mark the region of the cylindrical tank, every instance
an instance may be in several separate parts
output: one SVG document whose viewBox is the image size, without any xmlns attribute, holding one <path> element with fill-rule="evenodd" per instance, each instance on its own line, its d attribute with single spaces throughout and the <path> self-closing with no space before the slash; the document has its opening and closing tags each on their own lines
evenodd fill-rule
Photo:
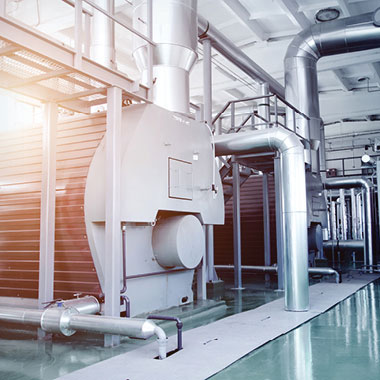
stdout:
<svg viewBox="0 0 380 380">
<path fill-rule="evenodd" d="M 153 49 L 153 102 L 162 107 L 175 112 L 189 113 L 189 73 L 197 58 L 197 0 L 153 0 L 152 5 L 152 38 L 156 45 Z M 148 67 L 148 50 L 147 42 L 135 36 L 133 55 L 139 69 L 142 73 L 142 79 L 147 85 Z M 133 22 L 134 28 L 147 36 L 147 0 L 136 0 L 134 9 Z"/>
</svg>

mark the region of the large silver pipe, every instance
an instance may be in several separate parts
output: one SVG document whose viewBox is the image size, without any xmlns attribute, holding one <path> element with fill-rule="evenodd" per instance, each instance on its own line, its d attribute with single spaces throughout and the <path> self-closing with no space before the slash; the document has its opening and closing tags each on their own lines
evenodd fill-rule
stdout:
<svg viewBox="0 0 380 380">
<path fill-rule="evenodd" d="M 197 58 L 197 0 L 153 0 L 152 5 L 152 38 L 156 45 L 153 49 L 153 102 L 162 107 L 175 112 L 189 114 L 189 73 Z M 139 69 L 142 73 L 142 81 L 148 85 L 148 78 L 149 58 L 147 42 L 138 37 L 134 37 L 134 48 L 133 55 Z M 146 35 L 148 27 L 147 11 L 148 7 L 148 0 L 134 0 L 133 21 L 135 29 Z"/>
<path fill-rule="evenodd" d="M 329 22 L 315 24 L 299 33 L 290 44 L 285 57 L 285 80 L 286 100 L 299 110 L 310 118 L 310 135 L 307 120 L 296 114 L 297 131 L 304 137 L 312 140 L 311 148 L 313 152 L 311 160 L 315 172 L 318 166 L 317 152 L 321 138 L 321 125 L 322 121 L 320 115 L 317 76 L 317 62 L 321 57 L 350 52 L 362 51 L 379 47 L 380 29 L 374 23 L 374 16 L 375 12 Z M 287 125 L 293 125 L 293 113 L 287 111 Z"/>
<path fill-rule="evenodd" d="M 373 250 L 372 227 L 372 212 L 371 195 L 371 191 L 372 183 L 365 178 L 330 178 L 325 180 L 325 187 L 328 189 L 338 189 L 345 188 L 352 189 L 350 188 L 360 187 L 365 190 L 365 221 L 366 219 L 365 228 L 365 246 L 364 263 L 367 264 L 367 258 L 369 266 L 373 264 Z"/>
<path fill-rule="evenodd" d="M 110 18 L 98 11 L 94 10 L 92 21 L 91 46 L 90 51 L 91 59 L 109 68 L 113 69 L 116 67 L 115 60 L 115 40 L 114 23 Z M 95 4 L 102 8 L 111 14 L 114 14 L 114 0 L 93 0 Z"/>
<path fill-rule="evenodd" d="M 308 245 L 307 222 L 306 191 L 304 156 L 304 147 L 296 135 L 289 131 L 281 128 L 273 128 L 265 130 L 251 131 L 239 134 L 230 134 L 215 137 L 215 150 L 217 156 L 239 154 L 259 153 L 269 151 L 277 151 L 281 154 L 282 170 L 283 204 L 283 215 L 285 235 L 284 240 L 284 274 L 285 296 L 285 309 L 291 311 L 306 311 L 309 307 L 308 274 Z"/>
<path fill-rule="evenodd" d="M 232 42 L 228 39 L 205 19 L 202 16 L 198 15 L 198 34 L 200 38 L 206 38 L 210 39 L 213 47 L 216 50 L 250 77 L 254 80 L 261 84 L 268 83 L 269 88 L 272 93 L 277 94 L 283 98 L 285 97 L 285 89 L 281 84 L 265 71 L 251 59 L 239 48 Z"/>
<path fill-rule="evenodd" d="M 64 305 L 59 303 L 44 310 L 33 310 L 20 308 L 6 307 L 0 307 L 0 321 L 4 322 L 36 326 L 47 332 L 60 333 L 66 336 L 71 336 L 77 331 L 93 332 L 105 334 L 124 335 L 133 338 L 147 339 L 156 334 L 159 348 L 159 355 L 160 359 L 166 358 L 166 335 L 162 328 L 158 327 L 155 323 L 150 320 L 130 318 L 123 318 L 100 316 L 79 314 L 78 310 L 74 307 L 62 306 Z"/>
<path fill-rule="evenodd" d="M 71 299 L 62 301 L 58 301 L 54 306 L 56 307 L 61 306 L 68 308 L 73 308 L 77 310 L 80 314 L 94 314 L 99 313 L 101 309 L 100 306 L 99 302 L 96 297 L 92 296 L 87 296 L 78 298 L 74 299 Z"/>
<path fill-rule="evenodd" d="M 341 281 L 341 277 L 339 273 L 340 272 L 338 272 L 332 268 L 324 267 L 309 267 L 308 269 L 308 273 L 310 274 L 333 275 L 335 276 L 336 283 L 340 283 Z M 278 273 L 278 267 L 276 266 L 254 266 L 242 265 L 242 270 L 248 270 L 266 273 Z M 217 269 L 228 270 L 232 270 L 234 267 L 231 265 L 216 265 L 215 268 Z"/>
</svg>

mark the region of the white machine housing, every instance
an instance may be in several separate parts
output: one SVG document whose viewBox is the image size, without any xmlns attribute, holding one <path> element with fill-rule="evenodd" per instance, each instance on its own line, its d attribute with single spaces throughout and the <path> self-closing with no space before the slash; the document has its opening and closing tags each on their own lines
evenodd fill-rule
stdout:
<svg viewBox="0 0 380 380">
<path fill-rule="evenodd" d="M 194 270 L 204 256 L 205 246 L 203 224 L 224 224 L 224 201 L 221 181 L 213 154 L 211 134 L 207 126 L 184 115 L 171 112 L 152 104 L 141 104 L 123 108 L 122 122 L 121 203 L 120 202 L 121 223 L 126 229 L 127 295 L 131 302 L 131 315 L 180 305 L 193 300 L 192 286 Z M 88 172 L 85 194 L 85 220 L 89 244 L 101 287 L 104 289 L 105 279 L 105 195 L 105 138 L 103 138 L 94 156 Z M 122 261 L 120 257 L 120 273 L 122 273 Z M 213 183 L 219 191 L 213 192 Z"/>
</svg>

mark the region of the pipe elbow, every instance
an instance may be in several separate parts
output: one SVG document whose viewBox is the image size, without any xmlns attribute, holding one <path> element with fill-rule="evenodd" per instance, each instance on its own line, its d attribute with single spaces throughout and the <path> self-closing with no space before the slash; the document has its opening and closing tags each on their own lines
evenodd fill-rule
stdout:
<svg viewBox="0 0 380 380">
<path fill-rule="evenodd" d="M 278 150 L 281 154 L 293 152 L 294 153 L 298 153 L 303 155 L 304 147 L 302 143 L 299 138 L 292 132 L 282 128 L 273 129 L 274 133 L 268 136 L 269 143 L 273 150 Z"/>
<path fill-rule="evenodd" d="M 167 338 L 166 334 L 163 329 L 156 325 L 155 324 L 154 333 L 157 338 L 159 354 L 159 357 L 161 360 L 166 358 L 167 354 Z"/>
<path fill-rule="evenodd" d="M 317 25 L 313 25 L 297 34 L 291 42 L 287 50 L 285 57 L 285 63 L 290 60 L 296 58 L 307 58 L 316 61 L 321 57 L 319 50 L 318 45 L 314 36 L 314 30 Z"/>
</svg>

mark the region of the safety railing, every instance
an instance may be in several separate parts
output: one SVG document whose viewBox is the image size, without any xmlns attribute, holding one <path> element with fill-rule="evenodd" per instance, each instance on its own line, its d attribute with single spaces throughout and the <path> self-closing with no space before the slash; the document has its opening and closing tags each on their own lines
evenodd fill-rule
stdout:
<svg viewBox="0 0 380 380">
<path fill-rule="evenodd" d="M 217 134 L 238 132 L 245 129 L 260 129 L 276 127 L 282 127 L 295 133 L 300 139 L 308 141 L 305 137 L 300 135 L 298 132 L 297 120 L 301 119 L 305 120 L 310 133 L 309 117 L 296 108 L 285 100 L 274 94 L 252 97 L 229 101 L 213 119 L 214 130 Z M 289 111 L 292 115 L 292 125 L 288 125 L 286 115 Z M 226 126 L 224 120 L 230 120 L 227 124 L 227 128 L 222 128 Z M 238 108 L 238 105 L 244 103 L 244 107 Z"/>
</svg>

